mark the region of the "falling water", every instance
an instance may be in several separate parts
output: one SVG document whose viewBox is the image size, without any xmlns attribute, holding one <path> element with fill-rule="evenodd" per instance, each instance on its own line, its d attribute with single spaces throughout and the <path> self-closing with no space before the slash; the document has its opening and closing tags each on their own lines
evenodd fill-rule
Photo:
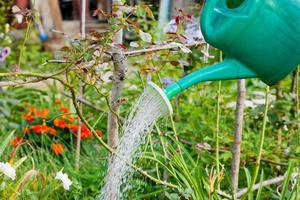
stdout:
<svg viewBox="0 0 300 200">
<path fill-rule="evenodd" d="M 130 184 L 129 182 L 133 171 L 130 168 L 126 163 L 132 163 L 137 150 L 145 141 L 146 134 L 147 130 L 151 125 L 155 121 L 161 117 L 166 115 L 170 112 L 170 108 L 164 99 L 158 91 L 151 86 L 147 86 L 142 94 L 134 105 L 124 125 L 123 130 L 123 135 L 120 141 L 117 151 L 117 156 L 115 156 L 108 170 L 106 178 L 106 182 L 101 192 L 100 197 L 101 200 L 115 200 L 124 199 L 124 194 L 120 192 L 122 187 L 126 184 Z"/>
</svg>

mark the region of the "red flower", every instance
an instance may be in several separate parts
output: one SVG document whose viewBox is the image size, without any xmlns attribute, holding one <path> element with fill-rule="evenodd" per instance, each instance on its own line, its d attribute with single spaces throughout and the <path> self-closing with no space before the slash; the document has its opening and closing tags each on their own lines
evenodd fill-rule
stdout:
<svg viewBox="0 0 300 200">
<path fill-rule="evenodd" d="M 61 101 L 57 99 L 54 101 L 54 104 L 58 105 L 61 104 Z"/>
<path fill-rule="evenodd" d="M 29 128 L 35 133 L 39 134 L 46 133 L 48 127 L 45 125 L 34 125 Z"/>
<path fill-rule="evenodd" d="M 81 135 L 80 136 L 81 140 L 91 138 L 93 135 L 91 131 L 86 127 L 87 126 L 83 124 L 81 127 Z"/>
<path fill-rule="evenodd" d="M 53 121 L 54 125 L 54 126 L 64 129 L 67 125 L 67 124 L 64 120 L 57 118 Z"/>
<path fill-rule="evenodd" d="M 69 109 L 65 107 L 61 107 L 59 110 L 61 111 L 59 112 L 65 113 L 69 113 Z"/>
<path fill-rule="evenodd" d="M 18 136 L 9 143 L 14 147 L 16 147 L 20 145 L 23 141 L 24 140 L 20 137 Z"/>
<path fill-rule="evenodd" d="M 57 135 L 58 132 L 53 128 L 49 127 L 45 125 L 34 125 L 30 127 L 30 128 L 33 132 L 37 134 L 41 134 L 48 133 L 52 135 Z"/>
<path fill-rule="evenodd" d="M 26 121 L 31 122 L 34 120 L 34 115 L 33 117 L 30 113 L 26 113 L 22 115 L 24 116 L 23 117 Z"/>
<path fill-rule="evenodd" d="M 91 131 L 86 127 L 87 126 L 83 124 L 81 127 L 81 132 L 80 137 L 82 140 L 85 139 L 91 138 L 93 136 Z M 78 125 L 74 124 L 68 124 L 67 127 L 75 134 L 79 133 L 78 132 Z"/>
<path fill-rule="evenodd" d="M 73 117 L 69 115 L 63 115 L 63 117 L 61 118 L 68 120 L 70 122 L 74 121 L 73 120 Z"/>
<path fill-rule="evenodd" d="M 46 118 L 50 111 L 48 110 L 50 109 L 42 109 L 38 111 L 36 111 L 35 115 L 36 117 L 40 117 L 44 119 Z"/>
<path fill-rule="evenodd" d="M 55 128 L 47 127 L 47 133 L 51 134 L 49 135 L 54 135 L 54 136 L 58 134 L 57 130 L 53 129 Z"/>
<path fill-rule="evenodd" d="M 64 148 L 62 144 L 53 144 L 52 147 L 52 151 L 57 155 L 63 154 L 62 153 L 64 150 Z"/>
<path fill-rule="evenodd" d="M 66 127 L 71 131 L 74 133 L 77 133 L 78 125 L 74 124 L 67 124 L 67 126 Z"/>
<path fill-rule="evenodd" d="M 29 113 L 35 113 L 36 112 L 36 108 L 33 106 L 29 107 L 29 111 L 28 109 Z"/>
</svg>

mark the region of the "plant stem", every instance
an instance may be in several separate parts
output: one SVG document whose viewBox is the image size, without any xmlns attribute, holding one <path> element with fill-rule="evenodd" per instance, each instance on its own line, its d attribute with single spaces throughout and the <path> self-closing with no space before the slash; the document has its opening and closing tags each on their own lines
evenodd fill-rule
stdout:
<svg viewBox="0 0 300 200">
<path fill-rule="evenodd" d="M 214 136 L 216 144 L 216 166 L 217 174 L 219 177 L 220 172 L 220 168 L 219 153 L 219 142 L 220 124 L 220 107 L 221 95 L 222 81 L 219 81 L 218 84 L 217 101 L 217 113 L 216 128 L 216 132 Z M 217 188 L 220 189 L 219 179 L 218 181 L 217 179 Z M 222 61 L 222 52 L 220 52 L 220 61 Z"/>
<path fill-rule="evenodd" d="M 77 171 L 79 171 L 80 165 L 80 159 L 81 141 L 81 137 L 82 123 L 81 119 L 78 119 L 78 126 L 77 135 L 76 148 L 76 152 L 75 167 Z M 81 36 L 84 40 L 86 36 L 86 26 L 85 28 L 86 22 L 86 0 L 81 0 L 82 5 L 81 6 L 81 19 L 80 23 L 81 27 Z M 79 97 L 82 98 L 83 98 L 83 84 L 80 84 L 79 89 Z M 82 113 L 82 104 L 81 105 L 80 103 L 79 108 Z"/>
<path fill-rule="evenodd" d="M 21 66 L 21 61 L 23 56 L 24 50 L 26 43 L 28 37 L 29 31 L 30 30 L 32 21 L 30 20 L 29 20 L 26 30 L 23 42 L 20 48 L 20 51 L 18 61 L 18 66 L 16 67 L 20 68 Z"/>
<path fill-rule="evenodd" d="M 247 193 L 243 196 L 242 200 L 246 198 L 246 197 L 252 190 L 257 178 L 259 171 L 260 167 L 260 163 L 262 156 L 263 147 L 265 135 L 266 125 L 267 121 L 267 117 L 269 101 L 269 86 L 266 87 L 265 102 L 265 106 L 263 118 L 263 124 L 262 131 L 260 139 L 259 148 L 259 152 L 255 165 L 256 165 L 253 178 L 250 186 L 248 189 Z"/>
<path fill-rule="evenodd" d="M 113 55 L 112 55 L 114 67 L 113 72 L 113 78 L 112 82 L 113 86 L 111 92 L 110 101 L 110 105 L 112 110 L 108 113 L 108 121 L 107 128 L 108 138 L 108 142 L 109 146 L 113 149 L 116 149 L 119 142 L 119 133 L 118 116 L 115 114 L 118 114 L 120 104 L 118 102 L 121 96 L 121 94 L 123 87 L 123 82 L 125 78 L 125 70 L 126 72 L 125 66 L 123 62 L 124 58 L 121 48 L 116 47 L 114 48 L 113 49 Z M 113 14 L 117 17 L 116 18 L 121 20 L 123 15 L 122 11 L 118 7 L 123 4 L 121 0 L 113 0 L 113 7 L 115 6 L 117 8 L 113 8 Z M 114 35 L 113 42 L 115 45 L 124 43 L 123 42 L 123 30 L 121 29 Z M 113 160 L 111 156 L 109 160 Z"/>
<path fill-rule="evenodd" d="M 244 108 L 246 96 L 246 83 L 245 79 L 240 79 L 242 80 L 238 80 L 238 95 L 236 105 L 235 121 L 234 140 L 233 148 L 232 152 L 233 156 L 231 167 L 231 177 L 232 191 L 234 196 L 236 195 L 238 187 L 239 172 L 240 166 L 241 145 L 242 139 L 243 122 Z"/>
</svg>

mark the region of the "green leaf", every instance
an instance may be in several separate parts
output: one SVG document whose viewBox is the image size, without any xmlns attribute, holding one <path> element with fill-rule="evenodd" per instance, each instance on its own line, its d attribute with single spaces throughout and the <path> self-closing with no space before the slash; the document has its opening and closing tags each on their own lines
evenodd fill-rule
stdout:
<svg viewBox="0 0 300 200">
<path fill-rule="evenodd" d="M 11 140 L 15 132 L 15 130 L 13 130 L 5 139 L 1 144 L 0 147 L 0 155 L 1 157 L 5 149 Z"/>
</svg>

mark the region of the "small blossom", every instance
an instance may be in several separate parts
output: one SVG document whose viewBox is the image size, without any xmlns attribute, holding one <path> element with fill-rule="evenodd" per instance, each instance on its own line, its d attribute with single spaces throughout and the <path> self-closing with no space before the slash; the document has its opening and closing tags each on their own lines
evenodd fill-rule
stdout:
<svg viewBox="0 0 300 200">
<path fill-rule="evenodd" d="M 72 185 L 72 181 L 69 179 L 67 174 L 62 172 L 62 170 L 58 172 L 57 171 L 55 178 L 56 179 L 62 181 L 63 185 L 63 187 L 65 190 L 69 190 L 71 185 Z"/>
<path fill-rule="evenodd" d="M 14 168 L 7 162 L 3 163 L 4 162 L 0 162 L 0 170 L 3 174 L 7 176 L 13 180 L 15 180 L 16 172 Z"/>
<path fill-rule="evenodd" d="M 57 155 L 61 155 L 64 150 L 64 148 L 62 144 L 53 144 L 52 147 L 51 146 L 53 152 Z"/>
<path fill-rule="evenodd" d="M 57 135 L 58 132 L 54 129 L 55 128 L 49 127 L 43 124 L 41 125 L 36 125 L 30 126 L 30 128 L 33 132 L 37 134 L 41 134 L 48 133 L 52 135 Z"/>
<path fill-rule="evenodd" d="M 28 113 L 35 113 L 36 112 L 36 108 L 33 106 L 31 106 L 28 111 L 30 112 Z"/>
<path fill-rule="evenodd" d="M 61 107 L 59 110 L 61 111 L 59 112 L 65 113 L 69 113 L 69 109 L 65 107 Z"/>
<path fill-rule="evenodd" d="M 4 47 L 2 50 L 1 54 L 5 57 L 10 56 L 8 55 L 12 52 L 11 51 L 10 47 Z"/>
<path fill-rule="evenodd" d="M 15 16 L 17 23 L 21 24 L 24 18 L 25 17 L 21 14 L 15 14 Z"/>
<path fill-rule="evenodd" d="M 48 127 L 47 128 L 46 132 L 50 134 L 50 135 L 54 135 L 54 136 L 58 134 L 57 130 L 53 129 L 55 128 Z"/>
<path fill-rule="evenodd" d="M 290 147 L 286 147 L 284 150 L 285 155 L 289 155 L 290 151 L 291 153 L 291 148 Z"/>
<path fill-rule="evenodd" d="M 170 77 L 167 77 L 163 78 L 163 83 L 165 87 L 167 87 L 171 85 L 173 82 L 174 84 L 174 80 Z"/>
<path fill-rule="evenodd" d="M 26 121 L 31 122 L 34 120 L 34 115 L 33 117 L 30 113 L 26 113 L 22 115 L 24 116 L 23 117 Z"/>
<path fill-rule="evenodd" d="M 45 125 L 34 125 L 29 128 L 35 133 L 39 134 L 46 133 L 48 127 Z"/>
<path fill-rule="evenodd" d="M 18 136 L 9 143 L 14 147 L 16 147 L 20 145 L 23 141 L 24 140 L 20 137 Z"/>
<path fill-rule="evenodd" d="M 64 120 L 57 118 L 53 121 L 54 126 L 64 129 L 67 125 L 67 124 Z"/>
<path fill-rule="evenodd" d="M 54 101 L 54 104 L 58 105 L 61 104 L 61 100 L 57 99 Z"/>
<path fill-rule="evenodd" d="M 81 132 L 80 136 L 81 140 L 91 138 L 93 135 L 91 131 L 85 126 L 87 125 L 82 124 L 81 127 Z M 78 132 L 78 125 L 74 124 L 68 124 L 67 127 L 75 134 L 79 133 Z"/>
<path fill-rule="evenodd" d="M 63 115 L 63 117 L 62 118 L 69 121 L 70 122 L 74 121 L 73 120 L 73 117 L 69 115 Z"/>
<path fill-rule="evenodd" d="M 50 111 L 49 109 L 42 109 L 38 111 L 36 111 L 35 116 L 38 117 L 45 119 L 48 115 Z"/>
<path fill-rule="evenodd" d="M 285 131 L 288 131 L 288 128 L 286 124 L 283 126 L 283 130 Z"/>
</svg>

